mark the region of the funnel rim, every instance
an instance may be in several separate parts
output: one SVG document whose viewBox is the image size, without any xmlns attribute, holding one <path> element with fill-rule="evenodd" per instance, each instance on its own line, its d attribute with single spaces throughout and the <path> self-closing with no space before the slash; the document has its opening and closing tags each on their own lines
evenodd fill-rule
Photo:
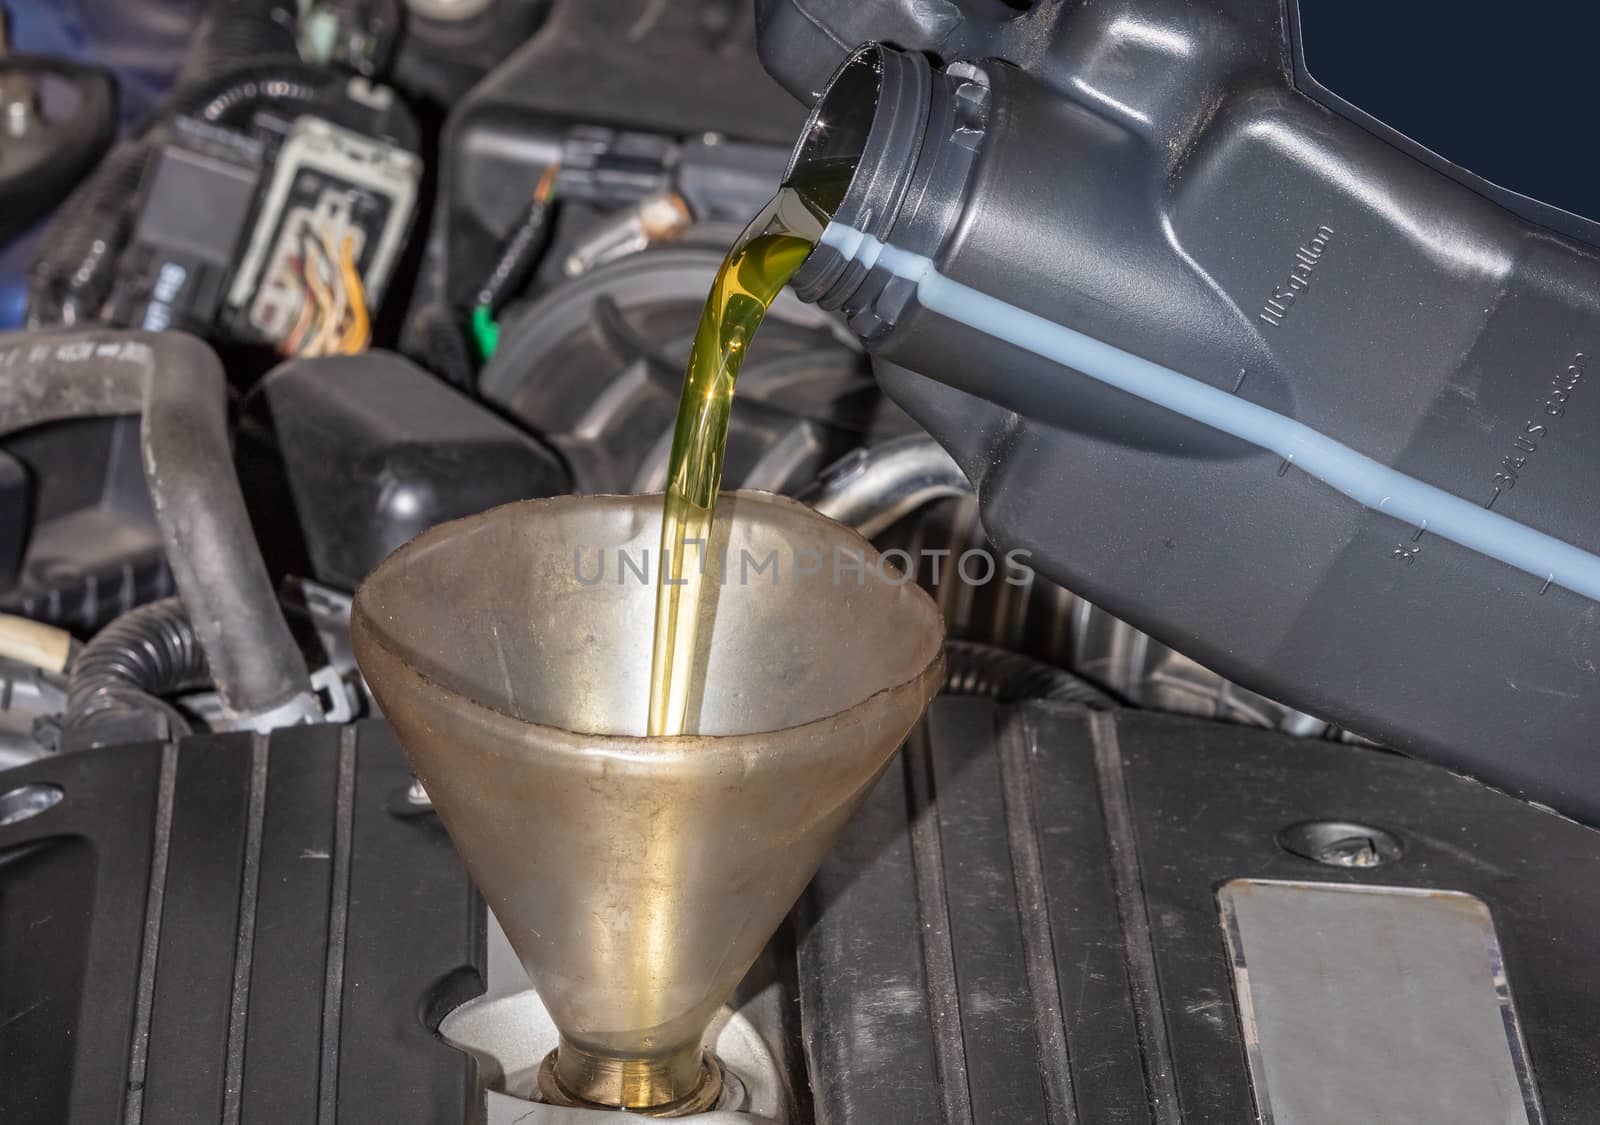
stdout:
<svg viewBox="0 0 1600 1125">
<path fill-rule="evenodd" d="M 730 734 L 693 734 L 657 736 L 593 732 L 524 719 L 460 691 L 405 662 L 403 655 L 374 637 L 373 642 L 401 664 L 402 672 L 459 700 L 467 708 L 522 729 L 535 729 L 543 733 L 547 743 L 591 757 L 598 756 L 640 762 L 655 762 L 684 751 L 703 759 L 707 749 L 747 745 L 753 738 L 774 739 L 836 724 L 848 717 L 870 713 L 872 703 L 887 696 L 898 694 L 928 679 L 942 686 L 945 654 L 942 640 L 933 657 L 912 676 L 876 691 L 836 713 L 802 723 Z"/>
<path fill-rule="evenodd" d="M 837 712 L 801 723 L 726 734 L 688 734 L 657 736 L 581 730 L 524 718 L 448 684 L 412 663 L 390 638 L 367 607 L 369 582 L 380 571 L 408 555 L 456 533 L 462 525 L 486 520 L 505 509 L 542 507 L 571 500 L 636 500 L 641 496 L 658 499 L 662 494 L 627 494 L 607 493 L 536 498 L 514 501 L 429 528 L 390 553 L 360 584 L 352 601 L 352 633 L 359 651 L 363 639 L 381 649 L 404 673 L 476 711 L 523 728 L 535 728 L 566 749 L 630 760 L 656 761 L 688 750 L 702 756 L 709 747 L 746 745 L 753 736 L 765 738 L 837 724 L 845 716 L 870 713 L 869 704 L 930 679 L 942 686 L 946 624 L 936 601 L 915 582 L 897 588 L 912 591 L 912 601 L 931 611 L 939 639 L 931 657 L 911 674 L 864 697 Z M 718 494 L 789 509 L 847 532 L 875 557 L 881 554 L 871 542 L 850 526 L 825 516 L 806 504 L 780 494 L 754 489 L 737 489 Z"/>
</svg>

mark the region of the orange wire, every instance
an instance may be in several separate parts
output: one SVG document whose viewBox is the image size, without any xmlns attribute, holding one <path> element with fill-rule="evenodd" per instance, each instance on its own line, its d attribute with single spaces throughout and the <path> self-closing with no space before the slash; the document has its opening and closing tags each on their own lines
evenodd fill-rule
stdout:
<svg viewBox="0 0 1600 1125">
<path fill-rule="evenodd" d="M 296 322 L 282 342 L 282 351 L 288 355 L 298 355 L 301 348 L 319 310 L 319 306 L 306 279 L 305 263 L 303 259 L 290 259 L 301 280 L 301 295 L 302 301 Z"/>
<path fill-rule="evenodd" d="M 534 190 L 533 197 L 536 202 L 545 203 L 553 193 L 560 165 L 551 164 L 543 172 Z"/>
<path fill-rule="evenodd" d="M 370 321 L 363 281 L 354 258 L 354 236 L 347 233 L 341 246 L 340 265 L 347 295 L 351 323 L 340 339 L 339 350 L 344 354 L 355 354 L 366 349 L 371 339 Z"/>
</svg>

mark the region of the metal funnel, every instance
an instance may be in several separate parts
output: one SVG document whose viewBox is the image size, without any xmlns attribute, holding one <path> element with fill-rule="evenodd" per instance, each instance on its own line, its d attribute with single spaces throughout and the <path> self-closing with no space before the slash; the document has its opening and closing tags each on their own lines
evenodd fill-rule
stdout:
<svg viewBox="0 0 1600 1125">
<path fill-rule="evenodd" d="M 508 505 L 431 530 L 394 554 L 363 583 L 355 599 L 353 625 L 357 660 L 479 888 L 499 919 L 562 1036 L 540 1080 L 546 1098 L 567 1104 L 613 1105 L 670 1115 L 711 1105 L 721 1076 L 700 1045 L 708 1024 L 797 898 L 832 842 L 941 685 L 943 626 L 935 605 L 853 532 L 792 501 L 755 492 L 723 495 L 708 552 L 697 670 L 703 689 L 690 705 L 692 736 L 645 738 L 661 497 L 566 497 Z"/>
</svg>

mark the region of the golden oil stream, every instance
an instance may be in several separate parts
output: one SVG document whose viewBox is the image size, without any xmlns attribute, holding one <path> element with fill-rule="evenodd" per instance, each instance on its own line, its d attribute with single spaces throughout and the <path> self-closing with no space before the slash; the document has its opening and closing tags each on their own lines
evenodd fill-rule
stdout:
<svg viewBox="0 0 1600 1125">
<path fill-rule="evenodd" d="M 694 687 L 697 634 L 706 579 L 719 580 L 712 572 L 710 534 L 723 468 L 729 416 L 737 377 L 755 332 L 773 301 L 814 248 L 830 214 L 836 210 L 854 165 L 810 167 L 792 177 L 741 234 L 721 265 L 705 304 L 690 353 L 671 449 L 662 523 L 647 732 L 651 737 L 692 733 L 688 710 Z"/>
</svg>

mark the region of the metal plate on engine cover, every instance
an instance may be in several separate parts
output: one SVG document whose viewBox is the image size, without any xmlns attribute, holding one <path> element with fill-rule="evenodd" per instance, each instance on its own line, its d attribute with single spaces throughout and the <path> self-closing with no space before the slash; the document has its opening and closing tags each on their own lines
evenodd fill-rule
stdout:
<svg viewBox="0 0 1600 1125">
<path fill-rule="evenodd" d="M 1267 1125 L 1343 1125 L 1349 1121 L 1538 1125 L 1543 1121 L 1490 912 L 1482 900 L 1464 892 L 1413 888 L 1241 879 L 1226 883 L 1218 892 L 1222 923 L 1232 962 L 1240 1016 L 1260 1118 Z"/>
</svg>

